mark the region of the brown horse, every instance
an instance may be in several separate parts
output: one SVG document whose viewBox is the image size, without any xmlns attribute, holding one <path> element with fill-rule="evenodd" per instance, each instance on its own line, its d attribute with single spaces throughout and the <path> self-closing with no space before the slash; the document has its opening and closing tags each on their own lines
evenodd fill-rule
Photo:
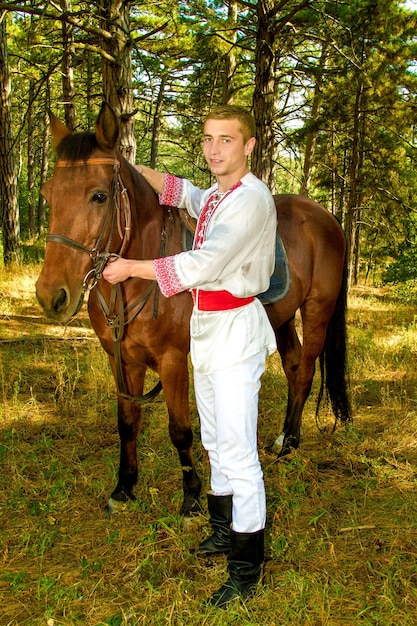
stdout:
<svg viewBox="0 0 417 626">
<path fill-rule="evenodd" d="M 71 133 L 52 115 L 51 128 L 58 159 L 52 178 L 41 189 L 50 209 L 48 236 L 43 267 L 36 285 L 37 298 L 49 318 L 64 324 L 76 315 L 88 290 L 88 310 L 92 325 L 110 360 L 118 391 L 118 426 L 121 444 L 118 482 L 110 498 L 110 507 L 133 498 L 133 489 L 138 477 L 136 445 L 140 422 L 141 404 L 159 391 L 159 386 L 143 397 L 145 373 L 148 367 L 158 373 L 168 410 L 170 437 L 179 454 L 183 475 L 184 500 L 180 511 L 186 515 L 198 510 L 201 485 L 192 457 L 192 432 L 189 414 L 188 389 L 189 318 L 192 306 L 191 296 L 186 292 L 167 299 L 160 294 L 156 282 L 130 279 L 114 288 L 101 278 L 101 273 L 111 254 L 118 254 L 127 258 L 150 259 L 182 251 L 182 221 L 179 210 L 160 206 L 157 197 L 147 183 L 116 149 L 119 131 L 118 119 L 108 105 L 104 103 L 96 122 L 96 133 Z M 276 337 L 288 383 L 288 402 L 281 456 L 299 445 L 302 411 L 311 388 L 316 359 L 320 357 L 322 381 L 318 404 L 326 388 L 335 414 L 343 422 L 351 419 L 346 385 L 345 316 L 346 299 L 345 240 L 339 224 L 325 209 L 305 197 L 284 195 L 277 197 L 278 229 L 286 248 L 291 276 L 291 286 L 283 301 L 266 306 Z M 300 308 L 303 325 L 302 347 L 296 333 L 294 319 Z"/>
</svg>

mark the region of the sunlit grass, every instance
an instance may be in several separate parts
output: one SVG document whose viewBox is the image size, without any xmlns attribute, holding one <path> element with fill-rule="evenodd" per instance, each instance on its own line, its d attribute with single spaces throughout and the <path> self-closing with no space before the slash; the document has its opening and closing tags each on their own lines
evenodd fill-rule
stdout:
<svg viewBox="0 0 417 626">
<path fill-rule="evenodd" d="M 138 444 L 140 475 L 135 491 L 137 500 L 122 513 L 107 517 L 104 507 L 116 481 L 119 454 L 114 386 L 107 360 L 89 324 L 84 308 L 74 325 L 64 328 L 46 323 L 35 301 L 34 286 L 40 267 L 28 267 L 10 273 L 0 270 L 0 386 L 1 392 L 0 415 L 0 521 L 2 626 L 145 625 L 268 625 L 339 626 L 343 624 L 414 625 L 417 608 L 417 473 L 416 361 L 417 329 L 412 295 L 408 289 L 402 299 L 398 289 L 354 288 L 349 297 L 349 375 L 355 422 L 348 428 L 318 430 L 315 417 L 316 380 L 304 414 L 301 447 L 284 462 L 277 462 L 265 450 L 281 431 L 286 405 L 286 380 L 277 354 L 269 359 L 260 399 L 259 442 L 268 500 L 266 561 L 262 586 L 254 599 L 221 612 L 203 607 L 204 599 L 225 580 L 225 559 L 199 560 L 188 551 L 201 538 L 208 520 L 201 515 L 186 533 L 178 513 L 182 496 L 182 479 L 177 455 L 169 440 L 166 409 L 161 397 L 143 410 L 143 427 Z M 208 483 L 208 463 L 198 439 L 198 420 L 192 393 L 191 406 L 196 439 L 195 453 L 205 489 Z M 332 415 L 324 410 L 318 424 L 333 426 Z"/>
</svg>

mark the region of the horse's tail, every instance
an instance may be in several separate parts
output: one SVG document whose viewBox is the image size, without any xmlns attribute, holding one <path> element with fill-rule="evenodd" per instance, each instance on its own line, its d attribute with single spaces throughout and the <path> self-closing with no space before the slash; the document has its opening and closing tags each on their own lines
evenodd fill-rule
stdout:
<svg viewBox="0 0 417 626">
<path fill-rule="evenodd" d="M 347 355 L 347 340 L 346 319 L 348 276 L 347 260 L 345 255 L 342 283 L 334 311 L 327 328 L 325 343 L 319 358 L 321 375 L 321 383 L 316 406 L 316 420 L 324 395 L 329 400 L 335 417 L 345 423 L 350 422 L 352 418 L 351 408 L 348 390 Z"/>
</svg>

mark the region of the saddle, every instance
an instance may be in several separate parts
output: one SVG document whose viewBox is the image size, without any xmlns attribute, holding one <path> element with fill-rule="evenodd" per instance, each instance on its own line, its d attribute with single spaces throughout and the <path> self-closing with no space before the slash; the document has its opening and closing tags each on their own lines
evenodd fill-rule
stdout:
<svg viewBox="0 0 417 626">
<path fill-rule="evenodd" d="M 280 235 L 277 233 L 276 237 L 275 256 L 275 264 L 274 271 L 271 277 L 269 289 L 257 296 L 263 305 L 272 304 L 281 300 L 287 295 L 291 284 L 291 280 L 287 255 Z"/>
</svg>

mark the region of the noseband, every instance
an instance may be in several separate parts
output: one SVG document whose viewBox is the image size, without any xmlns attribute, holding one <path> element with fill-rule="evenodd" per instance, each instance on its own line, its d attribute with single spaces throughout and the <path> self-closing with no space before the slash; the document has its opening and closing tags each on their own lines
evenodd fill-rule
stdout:
<svg viewBox="0 0 417 626">
<path fill-rule="evenodd" d="M 93 266 L 84 277 L 79 301 L 74 316 L 78 313 L 82 305 L 85 293 L 95 288 L 102 277 L 102 272 L 110 258 L 121 256 L 130 240 L 131 230 L 131 207 L 128 192 L 120 176 L 120 161 L 115 157 L 104 157 L 84 160 L 66 161 L 61 160 L 56 163 L 55 167 L 78 167 L 88 165 L 113 165 L 113 176 L 111 190 L 111 196 L 107 211 L 100 229 L 95 245 L 91 248 L 63 235 L 55 234 L 48 234 L 45 241 L 59 243 L 86 253 L 90 256 Z M 107 326 L 111 328 L 117 377 L 118 395 L 135 403 L 142 404 L 151 401 L 158 395 L 162 388 L 160 380 L 152 390 L 141 396 L 130 395 L 127 391 L 123 373 L 121 350 L 121 342 L 125 326 L 136 317 L 145 306 L 157 284 L 154 280 L 149 288 L 134 304 L 130 306 L 127 312 L 135 311 L 126 321 L 120 284 L 113 285 L 108 306 L 99 290 L 97 292 L 98 301 L 107 321 Z M 122 242 L 118 252 L 110 252 L 112 241 L 116 227 Z M 161 256 L 165 255 L 165 227 L 163 227 L 161 246 Z M 102 251 L 103 243 L 107 231 L 109 235 Z M 155 307 L 157 308 L 157 290 L 155 296 Z M 119 313 L 114 312 L 119 302 Z M 154 310 L 155 318 L 158 310 Z M 122 216 L 124 224 L 122 228 Z"/>
</svg>

